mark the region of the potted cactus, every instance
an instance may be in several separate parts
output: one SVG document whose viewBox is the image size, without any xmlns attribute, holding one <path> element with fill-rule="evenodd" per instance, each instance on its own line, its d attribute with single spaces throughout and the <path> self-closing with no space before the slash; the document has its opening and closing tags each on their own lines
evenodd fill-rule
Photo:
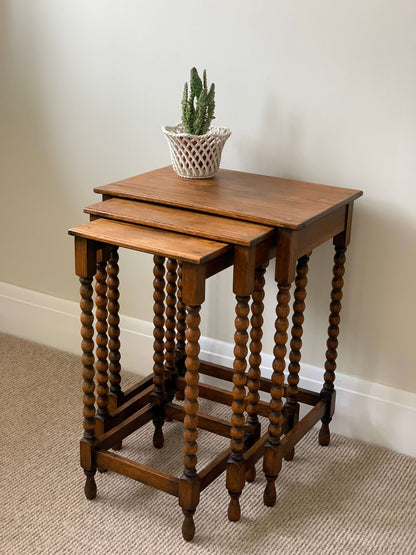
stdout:
<svg viewBox="0 0 416 555">
<path fill-rule="evenodd" d="M 221 127 L 212 127 L 211 123 L 214 118 L 215 102 L 215 84 L 207 85 L 206 70 L 204 70 L 202 81 L 196 68 L 192 68 L 190 74 L 190 85 L 185 83 L 182 101 L 182 122 L 175 126 L 163 126 L 163 131 L 168 141 L 173 168 L 179 176 L 187 178 L 202 179 L 212 177 L 218 170 L 220 163 L 223 146 L 231 133 L 229 129 Z"/>
</svg>

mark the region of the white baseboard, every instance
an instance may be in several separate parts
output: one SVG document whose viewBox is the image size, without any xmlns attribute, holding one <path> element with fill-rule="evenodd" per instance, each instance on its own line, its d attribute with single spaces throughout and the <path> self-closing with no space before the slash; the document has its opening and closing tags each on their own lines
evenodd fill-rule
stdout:
<svg viewBox="0 0 416 555">
<path fill-rule="evenodd" d="M 360 379 L 345 374 L 337 373 L 336 383 L 337 395 L 336 413 L 330 427 L 333 432 L 388 448 L 404 454 L 416 457 L 416 394 Z M 78 303 L 0 282 L 0 331 L 76 354 L 80 354 L 79 315 L 79 307 Z M 128 370 L 144 375 L 150 372 L 153 364 L 152 359 L 153 330 L 152 323 L 121 315 L 122 366 Z M 201 341 L 201 355 L 204 359 L 231 367 L 233 358 L 233 345 L 210 339 L 202 336 Z M 321 390 L 323 369 L 302 363 L 300 387 L 317 391 Z M 272 354 L 263 353 L 262 375 L 270 378 L 272 371 Z"/>
</svg>

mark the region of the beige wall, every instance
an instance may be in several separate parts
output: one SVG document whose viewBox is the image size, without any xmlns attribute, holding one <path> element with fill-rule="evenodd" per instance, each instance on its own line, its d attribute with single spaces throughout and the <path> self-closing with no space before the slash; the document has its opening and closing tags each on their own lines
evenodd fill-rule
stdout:
<svg viewBox="0 0 416 555">
<path fill-rule="evenodd" d="M 0 3 L 1 89 L 1 179 L 1 248 L 0 281 L 74 300 L 79 297 L 73 270 L 72 242 L 66 233 L 68 227 L 86 220 L 81 209 L 96 200 L 92 187 L 169 164 L 168 149 L 160 127 L 179 121 L 181 91 L 191 66 L 206 67 L 217 88 L 217 123 L 231 127 L 233 134 L 224 151 L 223 167 L 363 189 L 366 195 L 356 204 L 352 243 L 348 253 L 339 363 L 342 372 L 416 393 L 416 378 L 413 340 L 416 227 L 416 66 L 415 2 L 411 0 L 284 0 L 137 1 L 95 0 L 4 0 Z M 313 365 L 323 366 L 332 248 L 325 244 L 312 255 L 303 359 Z M 122 311 L 129 315 L 148 320 L 152 317 L 151 280 L 140 278 L 151 274 L 151 261 L 148 256 L 122 253 Z M 232 342 L 233 309 L 230 274 L 211 279 L 204 315 L 204 334 Z M 275 290 L 272 271 L 268 271 L 265 351 L 272 352 Z"/>
</svg>

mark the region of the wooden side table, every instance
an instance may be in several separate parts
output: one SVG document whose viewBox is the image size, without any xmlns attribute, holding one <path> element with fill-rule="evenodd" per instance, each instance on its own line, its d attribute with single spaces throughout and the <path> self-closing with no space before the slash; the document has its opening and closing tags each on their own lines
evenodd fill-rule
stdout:
<svg viewBox="0 0 416 555">
<path fill-rule="evenodd" d="M 251 478 L 253 464 L 263 456 L 263 468 L 267 481 L 263 502 L 268 506 L 273 506 L 276 499 L 275 482 L 280 470 L 283 458 L 293 459 L 295 445 L 318 421 L 322 421 L 319 439 L 320 445 L 328 445 L 330 440 L 329 424 L 335 411 L 335 374 L 345 258 L 345 253 L 350 240 L 353 202 L 362 195 L 361 191 L 221 169 L 216 176 L 204 181 L 183 179 L 177 176 L 170 166 L 107 185 L 95 189 L 105 200 L 119 198 L 178 208 L 198 214 L 205 213 L 223 216 L 231 220 L 240 220 L 273 227 L 276 232 L 276 255 L 275 278 L 277 285 L 277 295 L 273 373 L 271 380 L 260 378 L 258 371 L 258 357 L 246 376 L 245 344 L 248 336 L 243 331 L 237 338 L 237 354 L 233 371 L 201 361 L 200 371 L 233 382 L 232 407 L 231 452 L 227 467 L 227 486 L 231 499 L 228 513 L 230 520 L 238 520 L 240 516 L 239 498 L 244 486 L 244 474 Z M 335 249 L 324 381 L 320 394 L 298 389 L 303 318 L 309 256 L 313 249 L 331 238 Z M 260 436 L 247 451 L 243 452 L 243 441 L 245 422 L 243 414 L 246 403 L 248 411 L 247 426 L 257 426 L 252 407 L 269 417 L 268 431 Z M 287 352 L 290 287 L 295 282 L 293 323 L 290 344 L 288 385 L 284 384 L 285 357 Z M 271 399 L 268 407 L 257 401 L 257 389 L 270 391 Z M 299 422 L 299 401 L 313 406 L 309 413 Z M 241 313 L 248 314 L 248 298 L 239 300 Z M 245 401 L 245 385 L 247 377 L 250 392 Z M 225 397 L 222 393 L 215 399 L 225 401 Z M 283 406 L 282 397 L 287 400 Z"/>
<path fill-rule="evenodd" d="M 113 343 L 116 347 L 108 402 L 109 416 L 106 427 L 100 429 L 100 414 L 94 419 L 91 400 L 93 371 L 88 343 L 87 369 L 88 381 L 88 449 L 84 447 L 84 469 L 91 473 L 97 464 L 124 474 L 178 496 L 185 515 L 183 533 L 186 540 L 192 539 L 194 531 L 193 516 L 201 491 L 227 468 L 226 484 L 230 497 L 228 516 L 233 521 L 240 519 L 240 497 L 246 481 L 255 480 L 255 463 L 262 457 L 267 484 L 264 494 L 264 504 L 274 506 L 276 498 L 275 482 L 284 459 L 292 460 L 295 445 L 318 421 L 322 421 L 319 439 L 320 445 L 328 445 L 330 438 L 329 425 L 335 410 L 335 374 L 346 247 L 350 239 L 353 202 L 362 195 L 361 191 L 225 170 L 220 170 L 215 177 L 204 181 L 181 179 L 168 167 L 94 189 L 102 195 L 102 201 L 84 209 L 90 216 L 95 232 L 89 235 L 85 230 L 88 226 L 73 231 L 80 245 L 86 239 L 91 252 L 104 253 L 100 241 L 151 252 L 159 240 L 152 239 L 152 248 L 145 250 L 142 234 L 175 234 L 179 238 L 195 237 L 224 243 L 227 254 L 203 279 L 230 264 L 234 265 L 233 288 L 236 298 L 235 360 L 232 369 L 197 359 L 194 308 L 188 307 L 189 344 L 186 377 L 182 373 L 184 346 L 184 306 L 178 313 L 176 344 L 173 317 L 169 317 L 165 331 L 166 351 L 163 364 L 162 346 L 158 344 L 158 371 L 125 393 L 120 390 L 119 337 L 113 325 Z M 192 389 L 192 403 L 197 395 L 231 407 L 231 422 L 227 423 L 200 415 L 200 426 L 230 438 L 230 447 L 200 472 L 196 472 L 196 429 L 198 418 L 194 406 L 184 433 L 186 458 L 192 476 L 184 475 L 189 487 L 180 494 L 180 480 L 105 452 L 104 447 L 113 446 L 148 419 L 154 408 L 143 408 L 162 385 L 163 375 L 179 397 Z M 331 238 L 335 248 L 324 384 L 320 393 L 298 388 L 309 256 L 313 249 Z M 276 256 L 275 277 L 277 289 L 273 375 L 269 380 L 260 376 L 264 274 L 268 261 Z M 108 258 L 109 277 L 114 283 L 108 292 L 115 298 L 109 304 L 111 321 L 118 323 L 117 252 L 112 248 L 108 257 L 78 254 L 78 275 L 91 281 L 93 272 L 91 259 L 98 263 L 99 291 L 103 281 L 103 263 Z M 284 383 L 285 358 L 287 353 L 290 288 L 294 281 L 295 286 L 290 347 L 288 384 Z M 198 384 L 197 372 L 233 383 L 232 392 L 205 384 Z M 160 416 L 182 420 L 186 411 L 169 402 L 163 402 Z M 122 230 L 122 241 L 97 236 L 97 229 L 112 227 Z M 103 392 L 106 364 L 102 352 L 97 363 L 99 391 Z M 168 283 L 170 291 L 166 314 L 173 314 L 175 284 L 172 271 Z M 299 402 L 313 406 L 307 415 L 299 421 Z M 258 415 L 269 417 L 268 430 L 262 433 Z M 260 400 L 259 391 L 270 392 L 269 404 Z M 247 361 L 248 328 L 251 322 L 250 354 Z M 181 245 L 179 258 L 187 259 L 186 247 Z M 172 258 L 172 242 L 164 254 Z M 198 266 L 194 262 L 193 276 L 198 279 Z M 160 343 L 162 335 L 160 326 L 156 330 Z M 98 302 L 103 303 L 103 296 L 98 294 Z M 250 295 L 252 316 L 249 322 Z M 99 429 L 98 441 L 92 439 Z M 88 288 L 88 307 L 91 292 Z"/>
<path fill-rule="evenodd" d="M 84 436 L 81 442 L 81 464 L 86 475 L 85 494 L 89 500 L 96 497 L 95 470 L 112 470 L 176 496 L 185 516 L 182 530 L 185 540 L 192 539 L 195 529 L 193 517 L 201 492 L 224 471 L 230 454 L 228 449 L 221 453 L 200 473 L 196 473 L 198 427 L 221 436 L 230 437 L 231 423 L 198 412 L 198 396 L 206 396 L 199 392 L 199 310 L 204 299 L 206 279 L 232 265 L 234 270 L 233 290 L 238 298 L 248 299 L 253 292 L 256 269 L 267 263 L 274 248 L 274 228 L 243 222 L 229 221 L 224 218 L 210 215 L 197 215 L 198 226 L 192 213 L 117 199 L 110 199 L 86 209 L 91 215 L 91 221 L 68 230 L 75 238 L 75 268 L 81 282 L 81 308 L 83 363 Z M 118 324 L 117 279 L 117 251 L 121 247 L 154 254 L 154 374 L 125 394 L 121 393 L 118 331 L 113 324 Z M 184 445 L 184 471 L 180 479 L 111 452 L 109 448 L 120 449 L 122 440 L 152 419 L 154 426 L 153 446 L 162 449 L 164 442 L 162 427 L 166 418 L 184 421 L 185 426 Z M 95 273 L 97 331 L 96 340 L 97 404 L 94 395 L 92 288 Z M 228 243 L 197 237 L 201 229 L 206 236 L 221 235 Z M 113 399 L 110 404 L 107 385 L 109 368 Z M 175 392 L 185 403 L 184 408 L 172 402 Z M 176 293 L 177 272 L 180 267 L 180 289 Z M 176 304 L 178 307 L 177 336 L 175 332 Z M 237 323 L 243 316 L 237 303 Z M 110 340 L 107 352 L 107 319 Z M 178 232 L 180 228 L 187 229 L 187 234 Z M 108 369 L 107 356 L 112 364 Z M 187 373 L 180 373 L 184 366 Z M 167 272 L 165 281 L 165 258 Z"/>
</svg>

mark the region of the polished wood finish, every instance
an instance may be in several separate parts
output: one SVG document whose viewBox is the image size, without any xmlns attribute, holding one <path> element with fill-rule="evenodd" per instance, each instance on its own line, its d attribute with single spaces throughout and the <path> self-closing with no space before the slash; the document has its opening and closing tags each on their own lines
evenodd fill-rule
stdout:
<svg viewBox="0 0 416 555">
<path fill-rule="evenodd" d="M 232 422 L 231 437 L 231 453 L 227 465 L 227 469 L 226 486 L 230 495 L 230 501 L 228 511 L 228 518 L 232 521 L 237 521 L 240 517 L 240 509 L 239 498 L 243 489 L 245 481 L 245 467 L 243 459 L 245 424 L 245 419 L 244 415 L 246 391 L 245 388 L 247 378 L 245 373 L 247 364 L 246 360 L 248 335 L 247 331 L 249 324 L 248 314 L 249 314 L 249 296 L 237 296 L 236 314 L 235 323 L 236 331 L 234 336 L 235 344 L 234 352 L 235 358 L 233 368 L 234 368 L 232 398 L 233 396 L 231 424 Z"/>
<path fill-rule="evenodd" d="M 250 346 L 249 367 L 247 378 L 248 395 L 246 399 L 247 423 L 250 430 L 250 438 L 248 444 L 250 446 L 259 439 L 261 427 L 258 417 L 258 406 L 260 399 L 259 393 L 261 373 L 260 368 L 261 362 L 263 313 L 264 308 L 263 299 L 264 301 L 265 268 L 258 268 L 255 273 L 254 291 L 252 297 L 251 313 L 252 311 L 250 336 L 251 340 Z M 253 465 L 246 469 L 246 481 L 251 482 L 255 480 L 256 473 L 255 466 Z"/>
<path fill-rule="evenodd" d="M 97 495 L 94 475 L 97 468 L 102 472 L 110 469 L 171 493 L 177 493 L 184 514 L 183 535 L 186 540 L 192 539 L 195 528 L 193 516 L 199 501 L 200 480 L 195 468 L 196 462 L 198 413 L 199 311 L 205 296 L 205 282 L 208 277 L 230 265 L 233 259 L 233 247 L 229 245 L 176 234 L 174 242 L 169 232 L 151 229 L 151 238 L 154 243 L 154 360 L 153 387 L 145 380 L 124 395 L 119 388 L 120 378 L 118 247 L 128 245 L 135 250 L 148 251 L 150 238 L 149 229 L 134 225 L 134 233 L 126 233 L 125 223 L 95 220 L 87 226 L 79 226 L 69 231 L 75 237 L 76 269 L 82 277 L 82 333 L 88 340 L 84 345 L 84 390 L 88 395 L 84 398 L 85 436 L 81 443 L 81 462 L 87 477 L 85 492 L 89 499 Z M 152 419 L 155 425 L 154 447 L 163 447 L 162 425 L 166 416 L 172 416 L 172 411 L 184 422 L 186 430 L 184 437 L 184 473 L 180 479 L 163 476 L 144 466 L 107 452 L 109 448 L 120 449 L 123 439 Z M 173 389 L 177 373 L 176 362 L 183 345 L 182 335 L 185 330 L 186 342 L 185 407 L 165 411 L 169 398 L 165 381 L 167 376 Z M 103 409 L 103 418 L 95 417 L 94 381 L 94 357 L 89 351 L 92 345 L 92 277 L 96 267 L 97 331 L 97 351 L 98 390 L 101 400 L 99 407 Z M 232 424 L 208 415 L 200 415 L 200 427 L 228 438 Z M 107 362 L 106 339 L 107 324 L 109 337 L 110 381 L 115 388 L 115 403 L 105 406 L 106 366 Z M 177 300 L 182 317 L 187 311 L 186 322 L 180 321 L 179 332 L 180 345 L 175 357 L 176 322 L 175 317 Z M 173 256 L 181 255 L 180 286 L 179 299 L 176 298 L 177 261 Z M 211 467 L 207 476 L 216 476 L 224 470 L 223 460 Z M 187 250 L 187 239 L 192 239 L 193 251 L 190 256 Z M 167 278 L 165 283 L 165 257 L 167 257 Z M 105 263 L 108 257 L 107 281 Z"/>
<path fill-rule="evenodd" d="M 274 338 L 275 342 L 270 406 L 271 410 L 269 417 L 270 422 L 268 430 L 269 434 L 264 453 L 263 468 L 267 481 L 266 488 L 264 494 L 264 504 L 267 506 L 274 506 L 276 499 L 276 493 L 275 482 L 281 468 L 280 447 L 280 438 L 282 431 L 283 418 L 282 411 L 282 403 L 286 349 L 290 293 L 289 294 L 290 285 L 279 283 L 278 287 L 275 329 L 276 330 Z"/>
<path fill-rule="evenodd" d="M 295 282 L 296 288 L 294 292 L 294 297 L 291 336 L 289 360 L 290 360 L 288 368 L 289 372 L 287 394 L 287 400 L 283 409 L 285 415 L 287 415 L 288 429 L 292 429 L 299 419 L 299 404 L 297 400 L 301 353 L 305 304 L 307 280 L 308 264 L 309 256 L 305 255 L 298 260 L 296 277 Z M 294 450 L 284 456 L 286 460 L 292 460 L 294 456 Z"/>
<path fill-rule="evenodd" d="M 107 285 L 106 281 L 107 277 L 106 266 L 106 261 L 101 261 L 97 263 L 97 271 L 95 277 L 95 291 L 96 295 L 95 299 L 96 311 L 96 358 L 97 356 L 96 366 L 97 376 L 96 374 L 97 385 L 96 389 L 97 395 L 97 420 L 102 421 L 102 429 L 104 432 L 104 423 L 108 415 L 108 352 L 107 345 L 108 341 L 107 332 L 108 327 L 107 322 Z"/>
<path fill-rule="evenodd" d="M 283 456 L 285 458 L 293 451 L 294 447 L 304 436 L 307 432 L 311 430 L 316 423 L 320 420 L 325 413 L 326 409 L 326 404 L 324 401 L 320 401 L 295 425 L 281 440 L 278 448 L 276 451 L 276 455 L 279 460 L 279 464 L 281 464 Z M 265 447 L 268 441 L 269 433 L 267 432 L 262 435 L 252 447 L 244 453 L 244 459 L 248 466 L 254 465 L 264 454 Z"/>
<path fill-rule="evenodd" d="M 164 290 L 165 286 L 164 273 L 165 275 L 164 257 L 156 255 L 153 257 L 154 265 L 153 273 L 154 275 L 153 285 L 154 289 L 153 297 L 154 301 L 153 309 L 154 313 L 153 323 L 154 327 L 153 332 L 154 341 L 153 346 L 154 351 L 153 358 L 154 363 L 153 368 L 153 376 L 154 390 L 152 395 L 154 402 L 154 412 L 153 423 L 155 427 L 153 439 L 153 445 L 157 448 L 162 448 L 164 443 L 162 427 L 164 422 L 164 415 L 163 406 L 167 399 L 166 395 L 165 386 L 164 347 L 164 333 L 165 317 L 164 319 L 165 306 L 164 302 L 165 296 Z"/>
<path fill-rule="evenodd" d="M 199 341 L 200 333 L 199 329 L 200 319 L 200 305 L 188 306 L 186 320 L 186 369 L 185 380 L 187 385 L 185 389 L 184 446 L 184 456 L 183 460 L 184 466 L 183 474 L 179 483 L 179 502 L 184 515 L 182 530 L 183 538 L 188 541 L 192 540 L 195 532 L 195 527 L 193 516 L 199 501 L 200 488 L 199 479 L 196 470 L 197 458 L 198 414 L 199 350 Z"/>
<path fill-rule="evenodd" d="M 326 404 L 324 401 L 320 401 L 296 424 L 285 436 L 281 441 L 284 454 L 290 453 L 294 447 L 315 424 L 319 422 L 319 421 L 325 413 L 326 409 Z"/>
<path fill-rule="evenodd" d="M 177 300 L 176 296 L 177 284 L 177 260 L 168 258 L 166 262 L 166 298 L 165 321 L 165 374 L 168 379 L 167 387 L 169 387 L 168 396 L 171 401 L 174 394 L 174 383 L 177 372 L 175 364 L 175 350 L 176 328 L 176 306 Z"/>
<path fill-rule="evenodd" d="M 220 253 L 224 253 L 230 248 L 222 243 L 183 235 L 179 237 L 176 233 L 162 231 L 126 223 L 103 219 L 98 219 L 78 226 L 69 230 L 69 234 L 89 239 L 119 246 L 147 253 L 163 256 L 169 253 L 170 257 L 194 264 L 203 264 L 212 259 L 217 258 Z"/>
<path fill-rule="evenodd" d="M 119 258 L 117 245 L 110 248 L 110 254 L 107 265 L 107 296 L 108 302 L 107 306 L 108 314 L 108 333 L 109 339 L 108 343 L 109 355 L 110 388 L 109 401 L 109 410 L 113 410 L 119 405 L 123 395 L 120 384 L 121 380 L 120 372 L 121 370 L 120 358 L 121 360 L 120 347 L 120 330 L 119 326 L 120 322 L 119 313 L 119 277 L 118 279 L 119 269 L 118 262 Z"/>
<path fill-rule="evenodd" d="M 227 218 L 168 207 L 118 198 L 112 198 L 102 202 L 94 204 L 85 208 L 84 212 L 99 217 L 108 218 L 180 233 L 248 247 L 253 246 L 262 241 L 273 233 L 273 228 L 251 223 L 231 220 Z"/>
<path fill-rule="evenodd" d="M 182 179 L 169 166 L 103 186 L 95 188 L 94 191 L 103 195 L 127 198 L 183 208 L 190 210 L 216 214 L 280 228 L 297 229 L 304 227 L 340 206 L 344 206 L 362 195 L 361 191 L 254 174 L 221 169 L 214 177 L 204 180 L 202 187 L 200 180 Z"/>
<path fill-rule="evenodd" d="M 234 261 L 233 284 L 233 291 L 236 296 L 242 297 L 251 295 L 254 287 L 254 277 L 256 265 L 256 254 L 254 250 L 243 247 L 235 246 L 234 251 Z"/>
<path fill-rule="evenodd" d="M 319 444 L 323 446 L 329 445 L 330 439 L 329 423 L 331 422 L 335 406 L 335 390 L 334 386 L 337 354 L 341 304 L 343 294 L 342 291 L 344 283 L 343 279 L 345 260 L 346 246 L 335 246 L 335 250 L 331 297 L 329 324 L 325 367 L 324 382 L 323 388 L 321 392 L 321 398 L 327 402 L 327 410 L 322 420 L 322 424 L 319 436 Z"/>
<path fill-rule="evenodd" d="M 115 453 L 111 453 L 98 449 L 96 452 L 97 463 L 108 470 L 113 471 L 160 490 L 178 497 L 178 486 L 179 480 L 173 476 L 157 470 L 152 467 L 135 462 L 125 457 L 123 457 Z"/>
<path fill-rule="evenodd" d="M 75 237 L 74 245 L 75 255 L 75 272 L 77 276 L 82 277 L 90 277 L 94 276 L 96 269 L 97 258 L 96 249 L 92 247 L 90 243 L 87 239 L 80 237 Z"/>
<path fill-rule="evenodd" d="M 81 442 L 81 465 L 83 466 L 86 479 L 84 490 L 87 499 L 92 499 L 96 497 L 96 486 L 94 477 L 96 469 L 96 464 L 89 456 L 87 460 L 82 455 L 95 445 L 95 397 L 94 393 L 95 389 L 94 377 L 95 373 L 94 369 L 93 314 L 93 302 L 92 297 L 93 293 L 92 282 L 92 277 L 80 277 L 81 334 L 82 340 L 81 345 L 83 353 L 82 356 L 82 372 L 83 382 L 82 386 L 83 394 L 83 424 L 84 432 L 82 441 L 88 445 L 84 447 Z"/>
<path fill-rule="evenodd" d="M 123 422 L 128 417 L 132 415 L 149 403 L 154 389 L 153 380 L 153 373 L 149 378 L 150 385 L 139 392 L 134 396 L 127 398 L 129 399 L 123 398 L 123 402 L 118 408 L 114 410 L 108 418 L 107 421 L 106 431 L 116 425 Z"/>
<path fill-rule="evenodd" d="M 203 384 L 199 384 L 199 397 L 232 407 L 233 398 L 232 393 L 219 387 Z M 305 402 L 305 403 L 313 406 L 318 403 L 321 399 L 320 393 L 303 390 L 303 394 L 301 397 L 301 390 L 299 390 L 299 394 L 297 398 L 299 402 Z M 259 400 L 257 404 L 257 412 L 258 416 L 262 416 L 268 418 L 271 410 L 269 402 Z M 178 378 L 176 385 L 178 392 L 183 392 L 185 388 L 185 384 L 183 378 Z M 283 421 L 282 433 L 286 433 L 286 420 Z M 270 392 L 271 386 L 271 380 L 268 380 L 268 389 Z M 288 386 L 283 384 L 284 396 Z M 249 436 L 248 440 L 248 444 L 251 444 L 251 439 Z M 201 361 L 201 367 L 203 363 L 205 365 L 208 363 Z M 245 400 L 245 406 L 247 406 L 247 397 Z M 259 383 L 262 383 L 263 379 L 262 377 Z M 282 418 L 285 418 L 284 413 Z"/>
<path fill-rule="evenodd" d="M 323 243 L 333 236 L 341 236 L 344 228 L 348 219 L 349 205 L 335 208 L 331 213 L 323 216 L 306 227 L 299 230 L 293 230 L 284 228 L 278 230 L 276 250 L 280 255 L 276 257 L 275 278 L 276 282 L 286 282 L 290 283 L 295 279 L 297 260 Z"/>
<path fill-rule="evenodd" d="M 254 285 L 254 271 L 256 266 L 267 263 L 271 256 L 274 256 L 275 246 L 275 232 L 273 228 L 250 223 L 231 220 L 225 218 L 204 214 L 196 213 L 164 206 L 143 203 L 124 199 L 112 198 L 84 209 L 94 220 L 101 215 L 112 220 L 128 222 L 160 229 L 190 234 L 209 239 L 223 240 L 234 245 L 234 259 L 233 290 L 235 294 L 242 296 L 252 293 Z M 230 256 L 225 256 L 225 261 L 217 257 L 217 263 L 206 269 L 205 278 L 216 273 L 232 263 Z"/>
<path fill-rule="evenodd" d="M 233 371 L 217 364 L 201 360 L 199 372 L 203 374 L 227 381 L 231 383 Z M 223 404 L 227 404 L 231 406 L 232 398 L 231 392 L 225 391 L 221 388 L 204 384 L 199 384 L 200 396 L 211 400 L 220 399 Z M 319 402 L 321 398 L 319 393 L 304 389 L 298 388 L 297 398 L 298 402 L 313 406 Z M 272 381 L 268 378 L 260 377 L 260 391 L 271 393 Z M 266 405 L 260 400 L 257 405 L 257 410 L 259 415 L 264 416 L 265 412 L 260 408 Z M 283 397 L 287 397 L 288 384 L 283 384 Z M 184 386 L 180 377 L 177 381 L 177 386 L 179 390 Z M 270 408 L 268 402 L 266 407 Z"/>
<path fill-rule="evenodd" d="M 94 498 L 96 490 L 94 475 L 96 470 L 112 470 L 178 497 L 184 516 L 182 531 L 185 540 L 191 540 L 195 532 L 194 516 L 201 492 L 225 470 L 230 499 L 228 514 L 230 520 L 240 519 L 240 496 L 246 481 L 255 480 L 254 464 L 262 458 L 267 483 L 263 502 L 270 507 L 277 501 L 275 483 L 284 459 L 292 460 L 296 443 L 321 419 L 322 425 L 319 440 L 322 446 L 329 443 L 329 425 L 335 410 L 335 374 L 346 245 L 350 240 L 353 202 L 363 193 L 353 190 L 220 169 L 216 177 L 204 181 L 179 179 L 170 167 L 162 169 L 94 189 L 103 195 L 103 201 L 86 208 L 91 221 L 69 231 L 75 238 L 75 269 L 81 280 L 81 317 L 83 341 L 84 436 L 81 441 L 81 464 L 87 477 L 85 490 L 87 497 Z M 118 284 L 118 246 L 154 254 L 154 370 L 152 376 L 144 379 L 123 394 L 120 388 L 120 362 Z M 323 391 L 318 393 L 298 388 L 309 255 L 312 250 L 332 237 L 335 253 Z M 232 265 L 233 269 L 233 291 L 237 298 L 234 369 L 199 360 L 200 308 L 205 298 L 206 279 Z M 154 446 L 163 447 L 162 427 L 165 419 L 184 420 L 184 469 L 181 478 L 177 478 L 108 451 L 120 447 L 123 439 L 152 419 L 155 425 Z M 264 288 L 264 270 L 269 260 L 276 256 L 275 277 L 278 287 L 276 312 L 273 375 L 268 380 L 260 375 Z M 218 453 L 204 469 L 197 471 L 198 427 L 231 439 L 230 448 Z M 231 407 L 231 422 L 198 411 L 198 397 Z M 94 359 L 92 347 L 92 278 L 96 271 L 97 402 L 94 397 Z M 290 347 L 288 384 L 284 384 L 284 374 L 291 284 L 295 284 Z M 231 390 L 199 383 L 199 372 L 234 384 Z M 252 300 L 249 368 L 246 374 L 250 296 Z M 311 404 L 312 409 L 299 421 L 299 403 Z M 258 416 L 269 418 L 268 432 L 262 434 Z M 271 402 L 260 401 L 259 391 L 270 392 Z M 186 399 L 183 407 L 172 402 L 175 393 L 178 399 Z M 110 393 L 107 389 L 107 365 L 110 372 Z"/>
<path fill-rule="evenodd" d="M 114 448 L 114 445 L 119 445 L 122 440 L 126 437 L 151 420 L 153 415 L 153 406 L 149 404 L 126 418 L 120 423 L 113 427 L 107 432 L 98 437 L 97 444 L 103 449 Z"/>
<path fill-rule="evenodd" d="M 185 333 L 186 325 L 185 321 L 186 317 L 186 312 L 185 305 L 182 299 L 182 265 L 180 264 L 178 265 L 177 294 L 177 308 L 176 331 L 177 329 L 176 338 L 176 352 L 178 357 L 180 358 L 184 357 L 185 353 Z"/>
<path fill-rule="evenodd" d="M 233 397 L 232 392 L 226 391 L 222 388 L 205 384 L 199 384 L 199 396 L 202 398 L 231 407 L 233 402 Z M 257 412 L 259 416 L 269 417 L 270 411 L 270 403 L 263 401 L 259 401 L 257 404 Z M 178 391 L 184 391 L 185 387 L 183 378 L 178 378 L 177 383 L 177 387 Z M 320 395 L 316 393 L 316 402 L 320 401 Z M 246 406 L 246 399 L 243 405 Z"/>
</svg>

